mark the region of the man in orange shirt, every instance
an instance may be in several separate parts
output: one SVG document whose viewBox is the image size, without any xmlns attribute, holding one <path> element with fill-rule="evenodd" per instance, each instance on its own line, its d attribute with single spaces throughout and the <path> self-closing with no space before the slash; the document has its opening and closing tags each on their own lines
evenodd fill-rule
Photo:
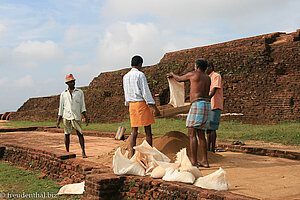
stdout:
<svg viewBox="0 0 300 200">
<path fill-rule="evenodd" d="M 216 132 L 218 129 L 220 121 L 221 114 L 221 110 L 223 110 L 223 93 L 222 80 L 220 74 L 214 72 L 214 66 L 212 62 L 209 62 L 206 72 L 209 76 L 211 79 L 209 98 L 211 99 L 211 113 L 209 127 L 207 131 L 207 143 L 208 151 L 215 152 L 216 138 L 217 137 Z"/>
</svg>

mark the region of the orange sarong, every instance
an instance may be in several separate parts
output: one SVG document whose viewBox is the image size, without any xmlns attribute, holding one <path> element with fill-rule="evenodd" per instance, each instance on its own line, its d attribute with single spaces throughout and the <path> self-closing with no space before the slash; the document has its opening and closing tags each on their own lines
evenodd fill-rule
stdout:
<svg viewBox="0 0 300 200">
<path fill-rule="evenodd" d="M 129 111 L 130 115 L 131 127 L 138 127 L 147 126 L 152 124 L 155 123 L 154 118 L 149 107 L 146 103 L 145 101 L 141 101 L 137 102 L 130 102 L 129 105 Z"/>
</svg>

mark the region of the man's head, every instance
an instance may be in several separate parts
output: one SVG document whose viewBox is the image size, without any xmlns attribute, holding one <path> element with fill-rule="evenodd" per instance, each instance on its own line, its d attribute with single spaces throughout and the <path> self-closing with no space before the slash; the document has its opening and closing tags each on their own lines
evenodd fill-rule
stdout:
<svg viewBox="0 0 300 200">
<path fill-rule="evenodd" d="M 141 56 L 135 55 L 137 56 L 132 57 L 131 64 L 132 67 L 141 68 L 143 63 L 143 60 Z"/>
<path fill-rule="evenodd" d="M 214 66 L 212 62 L 210 62 L 209 61 L 208 66 L 206 70 L 206 72 L 208 75 L 212 73 L 211 72 L 215 71 L 214 70 Z"/>
<path fill-rule="evenodd" d="M 69 87 L 70 88 L 74 88 L 75 84 L 75 80 L 76 80 L 73 76 L 72 74 L 68 74 L 67 76 L 66 74 L 65 82 Z"/>
<path fill-rule="evenodd" d="M 203 70 L 201 71 L 205 71 L 207 69 L 208 63 L 204 58 L 199 58 L 201 59 L 197 59 L 195 62 L 195 70 L 198 69 Z"/>
</svg>

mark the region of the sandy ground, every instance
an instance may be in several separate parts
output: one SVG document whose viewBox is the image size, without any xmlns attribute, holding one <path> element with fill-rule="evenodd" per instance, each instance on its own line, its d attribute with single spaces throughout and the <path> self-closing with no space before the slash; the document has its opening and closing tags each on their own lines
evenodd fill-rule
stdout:
<svg viewBox="0 0 300 200">
<path fill-rule="evenodd" d="M 201 168 L 203 175 L 207 175 L 215 171 L 221 166 L 226 172 L 226 180 L 231 184 L 230 191 L 234 193 L 241 194 L 262 199 L 300 199 L 300 161 L 278 158 L 231 152 L 220 152 L 219 154 L 222 158 L 211 164 L 211 169 Z M 9 133 L 0 133 L 0 141 L 11 142 L 18 144 L 25 144 L 45 147 L 50 147 L 64 150 L 64 134 L 60 133 L 34 132 L 13 132 Z M 86 152 L 88 156 L 87 160 L 95 162 L 105 163 L 110 166 L 113 164 L 104 159 L 112 156 L 112 152 L 119 146 L 125 143 L 122 141 L 117 141 L 112 138 L 95 137 L 91 136 L 85 136 L 86 148 Z M 81 157 L 81 151 L 77 136 L 72 134 L 71 139 L 70 151 Z"/>
</svg>

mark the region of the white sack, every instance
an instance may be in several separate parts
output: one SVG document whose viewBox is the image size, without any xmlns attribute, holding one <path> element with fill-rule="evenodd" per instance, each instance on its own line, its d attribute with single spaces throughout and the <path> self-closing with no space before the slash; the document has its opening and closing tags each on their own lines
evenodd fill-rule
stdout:
<svg viewBox="0 0 300 200">
<path fill-rule="evenodd" d="M 134 148 L 135 150 L 140 152 L 144 154 L 151 155 L 152 155 L 155 160 L 157 161 L 166 162 L 170 162 L 170 159 L 165 155 L 159 151 L 154 147 L 151 147 L 145 139 L 143 142 L 143 143 L 138 146 L 135 146 Z"/>
<path fill-rule="evenodd" d="M 69 194 L 79 194 L 77 195 L 83 194 L 84 191 L 85 181 L 84 181 L 80 183 L 70 184 L 68 184 L 60 188 L 59 192 L 57 193 L 58 195 Z"/>
<path fill-rule="evenodd" d="M 180 182 L 193 184 L 195 180 L 195 178 L 193 174 L 188 172 L 180 172 L 177 170 L 172 169 L 174 168 L 167 168 L 166 171 L 165 175 L 162 179 L 166 181 L 175 181 Z"/>
<path fill-rule="evenodd" d="M 157 166 L 156 169 L 155 167 L 151 173 L 151 177 L 154 178 L 162 178 L 165 174 L 165 168 L 161 166 Z"/>
<path fill-rule="evenodd" d="M 196 179 L 203 176 L 200 170 L 195 166 L 181 166 L 179 169 L 180 172 L 189 172 L 193 174 L 194 175 Z"/>
<path fill-rule="evenodd" d="M 187 155 L 186 148 L 182 148 L 176 155 L 176 159 L 175 163 L 177 163 L 181 166 L 179 167 L 186 166 L 193 166 L 190 161 Z"/>
<path fill-rule="evenodd" d="M 153 171 L 151 173 L 151 177 L 154 178 L 161 178 L 165 175 L 166 171 L 166 168 L 178 169 L 179 165 L 175 163 L 169 163 L 161 165 L 160 165 L 153 169 Z"/>
<path fill-rule="evenodd" d="M 148 162 L 150 162 L 150 161 L 146 154 L 144 154 L 138 151 L 135 151 L 135 153 L 130 160 L 131 161 L 135 162 L 139 164 L 145 169 L 149 168 L 149 166 Z"/>
<path fill-rule="evenodd" d="M 135 152 L 134 156 L 129 160 L 139 163 L 145 170 L 146 168 L 146 173 L 150 172 L 152 170 L 156 167 L 170 162 L 170 159 L 165 155 L 159 151 L 154 147 L 154 148 L 151 147 L 145 139 L 143 142 L 143 143 L 138 146 L 134 146 Z"/>
<path fill-rule="evenodd" d="M 195 182 L 194 185 L 199 187 L 207 189 L 222 190 L 228 190 L 230 186 L 230 184 L 225 181 L 225 176 L 226 172 L 221 168 L 220 169 L 206 176 L 198 178 Z"/>
<path fill-rule="evenodd" d="M 125 157 L 121 152 L 120 146 L 116 151 L 113 157 L 113 170 L 115 174 L 120 175 L 127 174 L 132 175 L 145 176 L 145 169 L 140 165 L 136 162 L 134 162 Z"/>
<path fill-rule="evenodd" d="M 168 78 L 168 80 L 170 91 L 170 100 L 169 104 L 174 105 L 172 106 L 177 107 L 184 106 L 185 97 L 184 86 L 184 82 L 178 82 L 173 78 Z"/>
</svg>

